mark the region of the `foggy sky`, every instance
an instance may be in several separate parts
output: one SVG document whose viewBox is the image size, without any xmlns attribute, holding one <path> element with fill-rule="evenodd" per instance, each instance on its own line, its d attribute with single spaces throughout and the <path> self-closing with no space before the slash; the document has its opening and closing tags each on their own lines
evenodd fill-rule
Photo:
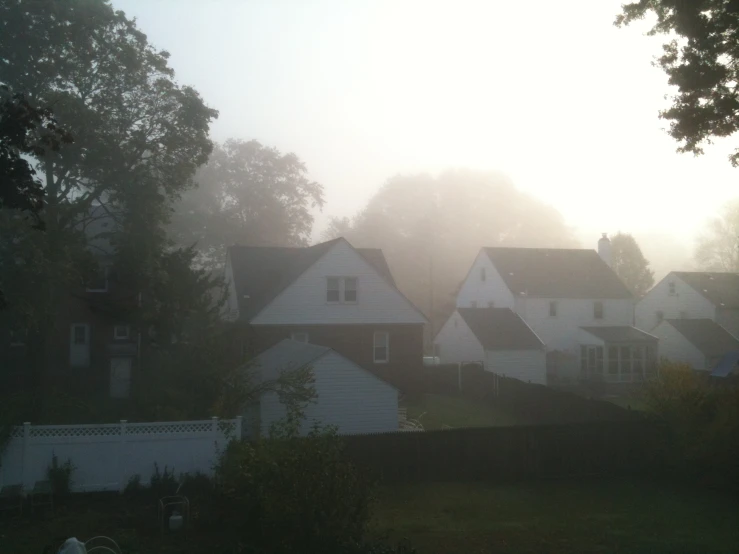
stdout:
<svg viewBox="0 0 739 554">
<path fill-rule="evenodd" d="M 326 186 L 326 206 L 313 232 L 318 239 L 329 215 L 353 215 L 386 179 L 395 174 L 460 167 L 507 172 L 517 185 L 558 208 L 586 245 L 592 248 L 601 232 L 633 232 L 649 258 L 665 258 L 665 238 L 690 256 L 693 236 L 725 200 L 739 195 L 738 174 L 727 161 L 731 143 L 720 142 L 700 158 L 675 153 L 676 143 L 661 130 L 667 125 L 657 117 L 659 109 L 670 104 L 662 98 L 669 90 L 664 73 L 650 64 L 663 39 L 645 37 L 646 26 L 617 30 L 612 24 L 622 0 L 509 1 L 318 1 L 114 0 L 113 6 L 136 18 L 155 47 L 168 50 L 179 81 L 194 86 L 220 115 L 211 132 L 216 141 L 232 137 L 255 139 L 284 151 L 293 151 L 306 163 L 311 177 Z"/>
</svg>

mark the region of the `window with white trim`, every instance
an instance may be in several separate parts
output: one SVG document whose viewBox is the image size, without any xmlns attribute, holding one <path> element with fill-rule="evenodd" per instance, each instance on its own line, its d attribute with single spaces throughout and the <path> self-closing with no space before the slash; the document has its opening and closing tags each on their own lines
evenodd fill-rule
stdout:
<svg viewBox="0 0 739 554">
<path fill-rule="evenodd" d="M 291 333 L 291 339 L 298 342 L 307 343 L 309 342 L 309 336 L 307 332 L 295 332 Z"/>
<path fill-rule="evenodd" d="M 385 331 L 378 331 L 374 333 L 373 350 L 373 359 L 374 363 L 385 363 L 389 362 L 389 333 Z"/>
<path fill-rule="evenodd" d="M 116 340 L 126 340 L 130 339 L 130 327 L 127 325 L 115 325 L 113 331 L 113 338 Z"/>
<path fill-rule="evenodd" d="M 73 325 L 72 334 L 72 343 L 75 345 L 84 345 L 88 344 L 89 338 L 89 326 L 85 324 L 79 324 Z"/>
<path fill-rule="evenodd" d="M 358 302 L 358 277 L 327 277 L 327 286 L 326 301 L 329 303 L 334 303 L 353 304 Z"/>
</svg>

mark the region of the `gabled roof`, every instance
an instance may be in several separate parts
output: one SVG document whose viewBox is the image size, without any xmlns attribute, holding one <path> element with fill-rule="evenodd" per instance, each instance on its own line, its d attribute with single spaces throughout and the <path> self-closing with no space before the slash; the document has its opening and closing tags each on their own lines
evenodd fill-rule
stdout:
<svg viewBox="0 0 739 554">
<path fill-rule="evenodd" d="M 271 247 L 231 246 L 228 250 L 239 307 L 239 317 L 243 320 L 249 320 L 263 309 L 279 294 L 299 277 L 335 245 L 346 239 L 339 238 L 309 247 Z M 378 249 L 353 249 L 361 256 L 394 288 L 395 283 L 382 251 Z"/>
<path fill-rule="evenodd" d="M 270 380 L 278 378 L 280 373 L 284 371 L 294 371 L 307 367 L 327 354 L 331 352 L 345 360 L 357 370 L 364 372 L 393 388 L 396 387 L 358 364 L 327 347 L 313 344 L 295 341 L 291 339 L 283 339 L 260 354 L 247 363 L 247 367 L 254 366 L 261 380 Z"/>
<path fill-rule="evenodd" d="M 517 350 L 540 349 L 545 345 L 528 325 L 518 315 L 508 308 L 458 308 L 457 311 L 475 335 L 485 350 Z"/>
<path fill-rule="evenodd" d="M 705 355 L 711 357 L 722 356 L 729 352 L 739 351 L 739 339 L 730 334 L 726 329 L 717 323 L 710 319 L 666 319 L 665 321 L 671 325 L 691 343 Z"/>
<path fill-rule="evenodd" d="M 655 342 L 659 339 L 652 335 L 638 329 L 632 326 L 593 326 L 591 327 L 580 327 L 585 331 L 607 343 L 627 343 L 650 342 Z"/>
<path fill-rule="evenodd" d="M 595 299 L 631 299 L 634 297 L 616 274 L 594 250 L 582 249 L 509 248 L 503 247 L 490 247 L 484 249 L 487 255 L 512 293 L 517 296 L 548 298 Z"/>
<path fill-rule="evenodd" d="M 693 272 L 685 272 L 677 271 L 672 273 L 698 292 L 708 299 L 711 303 L 720 308 L 726 308 L 739 309 L 739 273 Z"/>
</svg>

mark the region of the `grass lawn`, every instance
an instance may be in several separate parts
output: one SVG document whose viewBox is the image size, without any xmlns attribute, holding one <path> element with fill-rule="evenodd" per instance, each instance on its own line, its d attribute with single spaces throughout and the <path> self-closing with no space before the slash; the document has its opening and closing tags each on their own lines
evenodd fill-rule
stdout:
<svg viewBox="0 0 739 554">
<path fill-rule="evenodd" d="M 469 427 L 482 427 L 514 425 L 519 422 L 506 412 L 486 402 L 470 400 L 462 397 L 430 394 L 426 394 L 407 402 L 407 418 L 420 421 L 425 430 L 435 430 L 447 426 L 454 428 Z"/>
<path fill-rule="evenodd" d="M 630 396 L 621 396 L 605 397 L 604 399 L 624 408 L 628 408 L 639 411 L 647 411 L 647 405 L 645 401 L 641 396 L 635 395 Z"/>
<path fill-rule="evenodd" d="M 507 485 L 479 484 L 458 484 L 406 485 L 383 489 L 374 522 L 375 531 L 392 539 L 408 538 L 421 554 L 522 553 L 542 554 L 553 553 L 711 553 L 739 551 L 739 499 L 715 492 L 687 488 L 678 489 L 673 485 L 627 481 L 607 482 L 585 482 L 581 480 Z"/>
</svg>

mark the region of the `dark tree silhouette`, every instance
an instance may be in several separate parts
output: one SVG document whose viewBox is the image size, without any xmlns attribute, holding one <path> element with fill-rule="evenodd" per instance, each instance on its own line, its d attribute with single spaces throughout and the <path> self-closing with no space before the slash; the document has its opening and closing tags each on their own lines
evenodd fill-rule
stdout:
<svg viewBox="0 0 739 554">
<path fill-rule="evenodd" d="M 612 263 L 614 271 L 637 298 L 642 298 L 654 283 L 654 273 L 649 267 L 649 261 L 644 257 L 640 248 L 633 236 L 629 234 L 619 233 L 611 238 L 612 258 Z"/>
</svg>

